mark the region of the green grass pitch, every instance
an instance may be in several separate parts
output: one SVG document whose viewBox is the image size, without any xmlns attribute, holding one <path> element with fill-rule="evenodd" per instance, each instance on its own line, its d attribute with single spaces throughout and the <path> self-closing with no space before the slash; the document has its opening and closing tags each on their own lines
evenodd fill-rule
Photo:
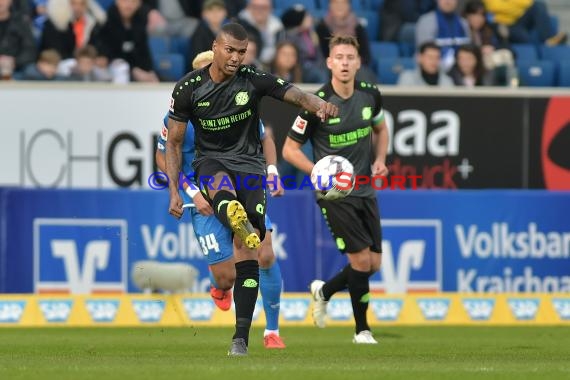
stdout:
<svg viewBox="0 0 570 380">
<path fill-rule="evenodd" d="M 293 380 L 316 379 L 330 380 L 339 379 L 457 379 L 461 380 L 485 378 L 508 379 L 570 379 L 570 327 L 385 327 L 373 329 L 381 344 L 373 346 L 351 344 L 352 328 L 324 328 L 284 327 L 281 332 L 288 346 L 285 350 L 264 350 L 262 343 L 262 329 L 254 329 L 251 334 L 249 357 L 226 357 L 232 332 L 230 328 L 197 327 L 177 328 L 73 328 L 0 329 L 0 380 L 31 379 L 75 379 L 120 380 L 229 379 L 265 380 L 282 379 Z"/>
</svg>

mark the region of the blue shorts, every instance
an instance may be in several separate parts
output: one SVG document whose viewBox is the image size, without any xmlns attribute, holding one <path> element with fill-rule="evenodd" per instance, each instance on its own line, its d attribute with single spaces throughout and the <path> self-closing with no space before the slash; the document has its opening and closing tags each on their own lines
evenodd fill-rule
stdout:
<svg viewBox="0 0 570 380">
<path fill-rule="evenodd" d="M 221 224 L 221 222 L 213 215 L 207 216 L 201 215 L 193 206 L 190 211 L 193 228 L 197 239 L 208 262 L 208 265 L 213 265 L 229 260 L 233 255 L 233 251 L 232 232 Z M 266 230 L 271 231 L 272 225 L 268 215 L 265 215 L 265 222 Z"/>
</svg>

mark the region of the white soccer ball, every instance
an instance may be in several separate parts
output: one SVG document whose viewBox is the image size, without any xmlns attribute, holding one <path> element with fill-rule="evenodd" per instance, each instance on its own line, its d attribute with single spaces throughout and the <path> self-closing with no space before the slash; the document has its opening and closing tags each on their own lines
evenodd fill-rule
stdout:
<svg viewBox="0 0 570 380">
<path fill-rule="evenodd" d="M 354 170 L 353 166 L 349 160 L 341 156 L 335 155 L 329 155 L 319 160 L 312 169 L 311 176 L 311 181 L 319 197 L 328 200 L 332 200 L 344 198 L 350 194 L 354 187 Z"/>
</svg>

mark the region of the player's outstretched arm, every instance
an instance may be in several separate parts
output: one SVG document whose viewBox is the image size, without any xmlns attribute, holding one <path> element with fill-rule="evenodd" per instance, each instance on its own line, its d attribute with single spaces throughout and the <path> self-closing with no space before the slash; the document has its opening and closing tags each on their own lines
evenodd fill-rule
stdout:
<svg viewBox="0 0 570 380">
<path fill-rule="evenodd" d="M 166 172 L 169 179 L 169 186 L 170 200 L 169 213 L 179 219 L 183 215 L 182 200 L 178 191 L 179 185 L 179 177 L 182 153 L 182 146 L 184 139 L 187 126 L 186 122 L 181 122 L 170 119 L 168 121 L 168 139 L 166 145 Z"/>
<path fill-rule="evenodd" d="M 312 113 L 316 114 L 323 122 L 327 120 L 331 117 L 336 117 L 338 114 L 338 107 L 331 103 L 327 102 L 315 95 L 304 91 L 295 86 L 291 86 L 286 92 L 283 99 L 287 102 L 294 105 L 299 106 Z"/>
<path fill-rule="evenodd" d="M 303 145 L 289 137 L 287 137 L 284 144 L 282 152 L 283 158 L 298 169 L 305 173 L 310 175 L 313 168 L 314 164 L 303 152 L 301 149 Z"/>
</svg>

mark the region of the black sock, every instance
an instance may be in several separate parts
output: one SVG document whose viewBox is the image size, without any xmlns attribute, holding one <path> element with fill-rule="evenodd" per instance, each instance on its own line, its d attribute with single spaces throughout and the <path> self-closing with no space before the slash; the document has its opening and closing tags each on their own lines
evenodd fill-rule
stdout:
<svg viewBox="0 0 570 380">
<path fill-rule="evenodd" d="M 259 284 L 259 266 L 257 260 L 248 260 L 235 263 L 236 271 L 236 278 L 234 288 L 234 298 L 236 318 L 236 330 L 233 338 L 244 338 L 247 345 L 248 342 L 249 332 L 252 320 L 254 310 L 258 294 Z"/>
<path fill-rule="evenodd" d="M 356 327 L 356 334 L 364 330 L 370 330 L 367 320 L 366 314 L 368 309 L 369 301 L 369 279 L 370 273 L 358 271 L 350 267 L 348 271 L 348 287 L 351 299 Z"/>
<path fill-rule="evenodd" d="M 329 280 L 323 285 L 322 290 L 322 294 L 325 300 L 329 300 L 336 292 L 341 291 L 347 288 L 348 280 L 348 272 L 350 268 L 350 265 L 347 265 L 335 276 Z"/>
<path fill-rule="evenodd" d="M 237 199 L 235 195 L 225 190 L 219 190 L 215 195 L 212 201 L 213 205 L 212 205 L 216 218 L 226 227 L 231 230 L 231 227 L 228 220 L 227 215 L 227 207 L 230 201 Z"/>
</svg>

